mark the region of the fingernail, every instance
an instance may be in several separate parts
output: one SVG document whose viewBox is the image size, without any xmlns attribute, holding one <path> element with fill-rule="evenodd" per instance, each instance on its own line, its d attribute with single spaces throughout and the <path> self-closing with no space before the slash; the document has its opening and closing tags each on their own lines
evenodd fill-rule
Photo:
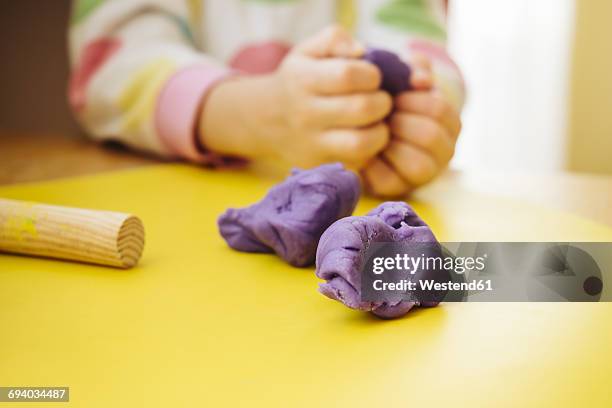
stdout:
<svg viewBox="0 0 612 408">
<path fill-rule="evenodd" d="M 414 87 L 421 87 L 430 86 L 433 81 L 432 75 L 429 72 L 421 70 L 415 70 L 413 75 L 412 78 L 411 82 Z"/>
</svg>

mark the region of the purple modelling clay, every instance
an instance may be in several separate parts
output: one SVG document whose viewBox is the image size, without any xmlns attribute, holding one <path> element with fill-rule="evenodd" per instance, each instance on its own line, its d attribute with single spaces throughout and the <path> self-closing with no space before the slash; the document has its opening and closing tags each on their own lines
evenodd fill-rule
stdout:
<svg viewBox="0 0 612 408">
<path fill-rule="evenodd" d="M 323 165 L 309 170 L 293 170 L 291 175 L 283 182 L 273 187 L 263 199 L 250 207 L 239 209 L 229 209 L 218 218 L 219 231 L 230 247 L 245 252 L 276 253 L 291 265 L 298 266 L 306 266 L 314 263 L 317 245 L 322 234 L 336 220 L 351 215 L 359 198 L 360 188 L 358 177 L 339 163 Z"/>
<path fill-rule="evenodd" d="M 382 74 L 382 80 L 380 88 L 388 92 L 393 96 L 411 89 L 410 82 L 411 71 L 410 67 L 401 60 L 395 53 L 381 49 L 369 48 L 363 58 L 367 61 L 377 66 Z"/>
<path fill-rule="evenodd" d="M 316 276 L 327 281 L 320 284 L 319 291 L 329 298 L 340 301 L 350 308 L 370 312 L 382 318 L 394 318 L 407 314 L 414 306 L 435 306 L 439 302 L 427 301 L 408 301 L 398 298 L 391 302 L 387 301 L 368 302 L 361 299 L 361 271 L 365 261 L 365 253 L 373 242 L 426 243 L 438 243 L 430 228 L 422 221 L 411 207 L 403 202 L 385 202 L 364 216 L 352 216 L 341 219 L 330 226 L 320 239 L 316 257 Z"/>
</svg>

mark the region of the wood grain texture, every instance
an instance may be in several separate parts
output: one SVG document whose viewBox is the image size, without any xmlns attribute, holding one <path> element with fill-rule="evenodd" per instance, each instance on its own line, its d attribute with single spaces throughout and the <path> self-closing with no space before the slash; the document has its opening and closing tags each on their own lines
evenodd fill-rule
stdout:
<svg viewBox="0 0 612 408">
<path fill-rule="evenodd" d="M 116 144 L 105 144 L 97 143 L 83 137 L 72 137 L 60 134 L 26 133 L 8 133 L 0 130 L 0 185 L 55 179 L 70 176 L 76 176 L 112 170 L 120 170 L 163 162 L 163 160 L 134 152 Z"/>
<path fill-rule="evenodd" d="M 0 199 L 0 251 L 72 260 L 124 268 L 129 268 L 137 264 L 144 248 L 144 227 L 139 218 L 129 214 L 55 206 L 12 200 Z"/>
</svg>

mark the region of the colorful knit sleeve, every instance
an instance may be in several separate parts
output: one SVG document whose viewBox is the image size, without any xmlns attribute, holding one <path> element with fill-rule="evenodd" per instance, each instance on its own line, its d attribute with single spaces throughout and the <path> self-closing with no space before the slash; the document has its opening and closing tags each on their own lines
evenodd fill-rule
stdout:
<svg viewBox="0 0 612 408">
<path fill-rule="evenodd" d="M 74 0 L 69 35 L 70 42 L 71 74 L 69 88 L 69 101 L 75 116 L 89 134 L 99 140 L 117 140 L 132 147 L 168 157 L 183 158 L 202 163 L 214 163 L 222 159 L 198 147 L 195 131 L 198 113 L 210 88 L 228 74 L 228 70 L 210 58 L 197 51 L 192 28 L 200 10 L 194 10 L 195 2 L 166 0 Z"/>
<path fill-rule="evenodd" d="M 367 44 L 392 50 L 409 60 L 411 55 L 418 53 L 429 57 L 432 61 L 436 87 L 445 95 L 458 110 L 462 108 L 465 97 L 465 86 L 461 72 L 446 50 L 446 0 L 376 0 L 368 2 L 353 0 L 338 0 L 340 5 L 339 12 L 339 18 L 342 23 L 352 29 L 359 38 Z"/>
</svg>

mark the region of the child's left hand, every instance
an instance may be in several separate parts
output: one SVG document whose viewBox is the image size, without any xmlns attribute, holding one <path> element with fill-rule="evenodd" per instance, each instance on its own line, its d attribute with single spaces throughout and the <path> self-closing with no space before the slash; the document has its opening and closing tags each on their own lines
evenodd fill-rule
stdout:
<svg viewBox="0 0 612 408">
<path fill-rule="evenodd" d="M 398 95 L 395 100 L 395 111 L 388 120 L 391 133 L 391 140 L 381 157 L 374 158 L 362 171 L 368 191 L 378 196 L 399 196 L 407 193 L 435 178 L 445 168 L 454 154 L 456 141 L 461 129 L 461 120 L 458 112 L 444 96 L 432 88 L 433 81 L 429 62 L 423 58 L 419 58 L 412 62 L 414 74 L 411 80 L 414 90 Z"/>
</svg>

